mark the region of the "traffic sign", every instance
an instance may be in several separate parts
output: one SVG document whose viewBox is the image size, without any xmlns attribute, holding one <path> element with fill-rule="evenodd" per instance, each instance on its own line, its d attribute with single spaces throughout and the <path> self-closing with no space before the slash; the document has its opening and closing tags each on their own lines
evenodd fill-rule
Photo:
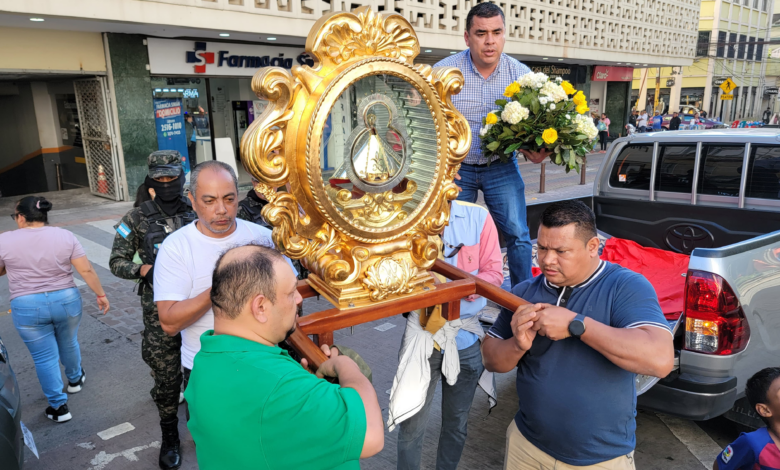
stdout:
<svg viewBox="0 0 780 470">
<path fill-rule="evenodd" d="M 738 86 L 730 79 L 732 78 L 727 78 L 720 86 L 724 93 L 731 93 Z"/>
<path fill-rule="evenodd" d="M 723 100 L 733 100 L 734 96 L 735 95 L 729 94 L 722 94 L 721 96 L 720 94 L 720 99 Z"/>
</svg>

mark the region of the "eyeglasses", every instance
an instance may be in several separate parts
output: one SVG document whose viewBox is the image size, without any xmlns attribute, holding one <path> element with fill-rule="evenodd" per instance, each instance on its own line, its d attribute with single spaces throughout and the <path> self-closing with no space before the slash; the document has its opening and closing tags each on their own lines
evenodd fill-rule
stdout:
<svg viewBox="0 0 780 470">
<path fill-rule="evenodd" d="M 19 214 L 17 213 L 12 214 L 10 215 L 13 220 L 17 220 L 16 219 Z"/>
</svg>

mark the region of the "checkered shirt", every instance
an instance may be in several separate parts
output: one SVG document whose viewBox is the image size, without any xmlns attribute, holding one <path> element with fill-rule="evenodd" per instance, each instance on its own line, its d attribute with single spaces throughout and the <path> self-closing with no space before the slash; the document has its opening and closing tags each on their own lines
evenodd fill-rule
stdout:
<svg viewBox="0 0 780 470">
<path fill-rule="evenodd" d="M 467 120 L 471 128 L 472 140 L 471 147 L 463 163 L 468 164 L 483 164 L 488 162 L 481 153 L 479 132 L 482 126 L 482 119 L 491 111 L 497 108 L 494 101 L 504 98 L 503 94 L 505 89 L 509 84 L 530 71 L 528 67 L 517 60 L 507 55 L 502 53 L 499 63 L 493 73 L 486 80 L 479 72 L 470 57 L 470 50 L 467 49 L 459 53 L 446 58 L 436 64 L 435 67 L 447 66 L 458 68 L 464 74 L 465 83 L 460 93 L 452 97 L 453 104 Z M 499 157 L 494 156 L 493 161 Z"/>
</svg>

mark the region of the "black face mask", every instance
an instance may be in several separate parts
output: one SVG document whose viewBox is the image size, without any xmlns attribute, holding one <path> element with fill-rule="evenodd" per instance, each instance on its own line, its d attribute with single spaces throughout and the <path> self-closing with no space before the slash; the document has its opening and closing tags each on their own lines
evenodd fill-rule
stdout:
<svg viewBox="0 0 780 470">
<path fill-rule="evenodd" d="M 183 173 L 179 177 L 169 182 L 159 182 L 147 176 L 145 180 L 146 187 L 154 190 L 155 194 L 154 202 L 158 204 L 167 215 L 173 215 L 186 210 L 187 206 L 182 200 L 183 194 L 183 190 L 185 179 Z"/>
</svg>

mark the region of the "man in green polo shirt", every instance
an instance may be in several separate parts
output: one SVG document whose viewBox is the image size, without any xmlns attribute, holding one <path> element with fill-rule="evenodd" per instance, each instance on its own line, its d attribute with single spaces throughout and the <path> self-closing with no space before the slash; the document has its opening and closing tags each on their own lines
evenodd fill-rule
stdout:
<svg viewBox="0 0 780 470">
<path fill-rule="evenodd" d="M 384 445 L 384 432 L 380 407 L 373 387 L 350 358 L 334 353 L 313 376 L 276 345 L 287 338 L 295 329 L 298 305 L 302 300 L 296 288 L 298 278 L 282 256 L 271 248 L 251 245 L 231 249 L 219 257 L 213 275 L 211 296 L 214 312 L 214 330 L 204 333 L 185 394 L 190 410 L 189 430 L 195 440 L 199 469 L 297 469 L 359 469 L 359 459 L 369 457 L 379 452 Z M 338 377 L 340 385 L 334 385 L 322 379 L 326 377 Z"/>
</svg>

